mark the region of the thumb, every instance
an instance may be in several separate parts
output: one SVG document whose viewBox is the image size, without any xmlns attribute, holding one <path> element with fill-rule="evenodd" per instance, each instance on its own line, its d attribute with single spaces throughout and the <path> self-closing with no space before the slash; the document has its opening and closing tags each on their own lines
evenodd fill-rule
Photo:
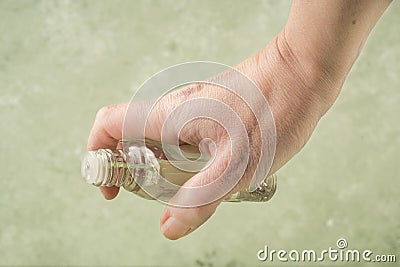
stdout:
<svg viewBox="0 0 400 267">
<path fill-rule="evenodd" d="M 178 239 L 194 231 L 211 217 L 222 200 L 219 200 L 205 206 L 189 208 L 168 206 L 161 217 L 160 221 L 161 227 L 161 231 L 164 236 L 169 239 L 174 240 Z"/>
<path fill-rule="evenodd" d="M 237 172 L 232 171 L 233 165 L 229 156 L 225 155 L 216 160 L 205 170 L 197 174 L 187 181 L 180 189 L 173 198 L 171 198 L 160 219 L 161 231 L 166 238 L 173 240 L 178 239 L 192 232 L 198 228 L 212 216 L 224 198 L 237 184 L 241 176 L 237 176 Z M 231 177 L 238 177 L 238 179 L 231 179 Z"/>
</svg>

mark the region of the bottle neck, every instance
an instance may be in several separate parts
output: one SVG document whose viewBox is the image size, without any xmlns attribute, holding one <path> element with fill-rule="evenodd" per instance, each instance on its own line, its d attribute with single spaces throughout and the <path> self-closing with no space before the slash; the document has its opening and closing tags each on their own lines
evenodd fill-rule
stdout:
<svg viewBox="0 0 400 267">
<path fill-rule="evenodd" d="M 88 151 L 85 155 L 82 161 L 81 169 L 81 173 L 83 178 L 87 183 L 92 184 L 96 186 L 122 186 L 128 183 L 133 181 L 126 163 L 124 151 L 120 150 L 100 149 L 95 151 Z"/>
<path fill-rule="evenodd" d="M 122 150 L 101 149 L 94 151 L 88 151 L 82 160 L 81 173 L 84 180 L 88 183 L 97 186 L 112 186 L 123 187 L 130 192 L 137 191 L 140 187 L 135 181 L 139 181 L 144 185 L 151 184 L 158 181 L 160 170 L 160 166 L 158 160 L 153 152 L 145 146 L 129 146 L 127 154 Z"/>
</svg>

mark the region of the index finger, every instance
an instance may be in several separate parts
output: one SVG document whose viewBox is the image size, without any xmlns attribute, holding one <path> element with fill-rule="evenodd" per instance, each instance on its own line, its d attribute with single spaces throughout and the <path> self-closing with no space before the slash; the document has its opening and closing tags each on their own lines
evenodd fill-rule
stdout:
<svg viewBox="0 0 400 267">
<path fill-rule="evenodd" d="M 97 113 L 96 118 L 90 133 L 87 145 L 87 150 L 96 150 L 102 148 L 107 149 L 116 149 L 119 141 L 122 139 L 122 132 L 124 117 L 128 104 L 117 104 L 103 107 Z M 110 200 L 116 197 L 119 191 L 119 187 L 111 186 L 113 187 L 109 187 L 102 186 L 100 189 L 104 197 L 108 200 Z"/>
<path fill-rule="evenodd" d="M 118 104 L 106 106 L 100 109 L 97 113 L 96 118 L 90 133 L 87 146 L 87 150 L 94 150 L 102 148 L 115 149 L 117 146 L 118 142 L 122 137 L 122 132 L 124 117 L 128 104 L 124 103 L 125 104 Z"/>
</svg>

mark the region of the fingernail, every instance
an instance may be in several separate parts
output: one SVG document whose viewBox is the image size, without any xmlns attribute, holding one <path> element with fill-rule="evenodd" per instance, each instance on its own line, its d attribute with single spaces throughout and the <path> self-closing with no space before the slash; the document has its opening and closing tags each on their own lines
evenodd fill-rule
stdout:
<svg viewBox="0 0 400 267">
<path fill-rule="evenodd" d="M 161 231 L 165 237 L 169 238 L 167 239 L 175 240 L 184 236 L 188 233 L 190 232 L 191 228 L 187 226 L 172 216 L 171 216 L 163 223 L 161 227 Z"/>
</svg>

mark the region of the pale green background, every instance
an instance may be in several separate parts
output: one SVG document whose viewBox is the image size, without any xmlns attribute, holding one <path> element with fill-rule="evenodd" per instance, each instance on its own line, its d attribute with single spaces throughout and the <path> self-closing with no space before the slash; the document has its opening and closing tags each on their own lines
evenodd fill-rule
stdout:
<svg viewBox="0 0 400 267">
<path fill-rule="evenodd" d="M 170 65 L 193 60 L 208 60 L 231 64 L 239 62 L 266 44 L 283 26 L 290 7 L 289 1 L 211 1 L 0 1 L 0 161 L 1 173 L 0 206 L 0 265 L 77 265 L 238 266 L 259 265 L 255 253 L 266 245 L 274 249 L 309 249 L 322 250 L 335 245 L 337 238 L 345 237 L 352 249 L 370 249 L 378 254 L 395 254 L 400 257 L 399 173 L 400 125 L 400 77 L 400 2 L 394 1 L 372 33 L 360 57 L 351 72 L 335 105 L 321 121 L 310 141 L 300 154 L 279 171 L 279 192 L 269 204 L 223 204 L 213 218 L 199 230 L 182 240 L 171 242 L 162 237 L 159 231 L 159 217 L 164 207 L 157 202 L 145 201 L 124 191 L 115 201 L 104 201 L 98 191 L 82 182 L 79 175 L 80 161 L 96 111 L 103 105 L 128 101 L 140 84 L 152 74 Z M 260 265 L 272 266 L 267 262 Z"/>
</svg>

